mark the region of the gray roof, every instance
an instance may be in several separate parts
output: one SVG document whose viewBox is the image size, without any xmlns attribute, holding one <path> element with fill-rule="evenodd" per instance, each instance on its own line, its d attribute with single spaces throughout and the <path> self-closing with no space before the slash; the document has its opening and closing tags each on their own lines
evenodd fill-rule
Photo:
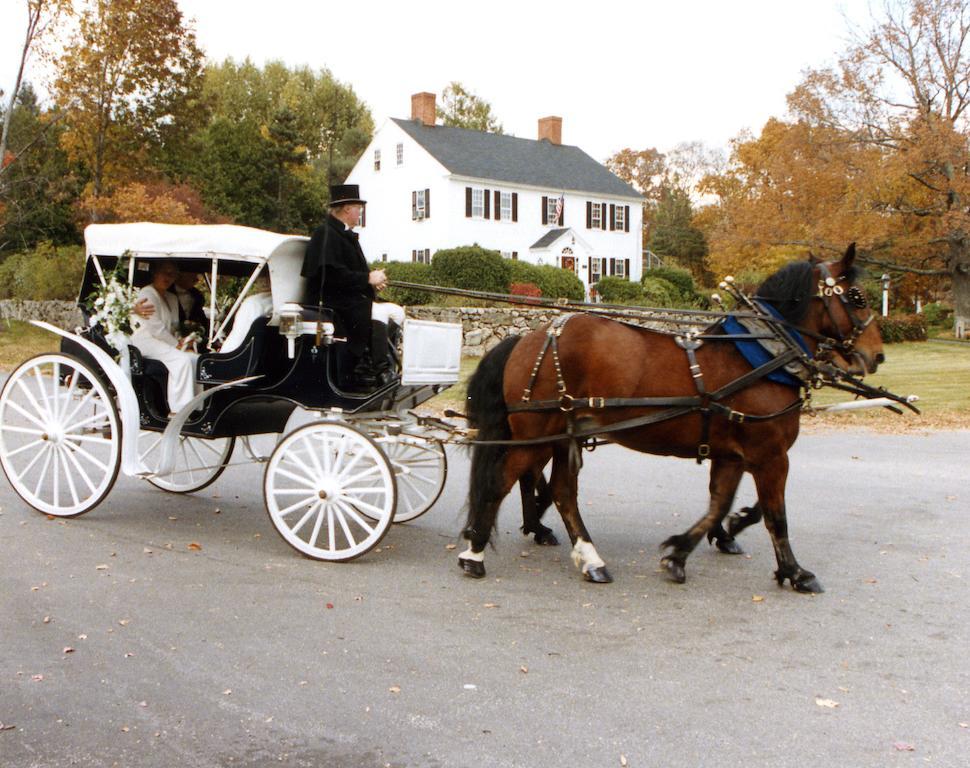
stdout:
<svg viewBox="0 0 970 768">
<path fill-rule="evenodd" d="M 533 244 L 530 247 L 530 249 L 546 248 L 556 241 L 561 236 L 568 231 L 568 228 L 556 228 L 549 231 Z"/>
<path fill-rule="evenodd" d="M 626 198 L 642 198 L 639 192 L 613 174 L 603 165 L 575 146 L 556 145 L 544 140 L 539 141 L 446 126 L 427 126 L 418 121 L 391 118 L 395 123 L 453 174 L 473 178 L 547 188 L 552 191 L 570 190 Z"/>
</svg>

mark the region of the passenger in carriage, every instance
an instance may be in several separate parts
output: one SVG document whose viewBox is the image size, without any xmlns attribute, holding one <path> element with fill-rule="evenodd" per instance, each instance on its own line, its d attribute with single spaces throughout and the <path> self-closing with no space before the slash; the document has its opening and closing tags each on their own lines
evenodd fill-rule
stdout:
<svg viewBox="0 0 970 768">
<path fill-rule="evenodd" d="M 179 316 L 177 296 L 169 290 L 175 282 L 179 273 L 175 263 L 168 260 L 152 262 L 151 283 L 138 291 L 137 302 L 143 307 L 146 300 L 154 310 L 146 317 L 144 311 L 135 313 L 131 321 L 135 329 L 130 341 L 145 357 L 160 360 L 168 370 L 167 398 L 170 411 L 176 412 L 186 405 L 198 391 L 195 382 L 195 370 L 197 354 L 184 349 L 184 340 L 177 336 Z"/>
<path fill-rule="evenodd" d="M 269 274 L 264 271 L 253 283 L 249 294 L 240 305 L 233 320 L 231 331 L 219 349 L 219 352 L 224 354 L 234 351 L 240 347 L 248 335 L 251 326 L 258 318 L 270 316 L 273 311 L 273 304 Z"/>
<path fill-rule="evenodd" d="M 388 353 L 388 334 L 389 320 L 403 326 L 404 310 L 399 305 L 378 300 L 377 294 L 387 286 L 387 277 L 383 269 L 370 270 L 353 228 L 359 224 L 365 201 L 361 199 L 358 185 L 331 185 L 330 211 L 326 221 L 314 230 L 304 260 L 302 275 L 307 278 L 307 293 L 304 303 L 316 305 L 321 302 L 336 311 L 346 326 L 349 350 L 353 358 L 353 376 L 347 384 L 353 390 L 367 390 L 389 383 L 394 377 Z"/>
</svg>

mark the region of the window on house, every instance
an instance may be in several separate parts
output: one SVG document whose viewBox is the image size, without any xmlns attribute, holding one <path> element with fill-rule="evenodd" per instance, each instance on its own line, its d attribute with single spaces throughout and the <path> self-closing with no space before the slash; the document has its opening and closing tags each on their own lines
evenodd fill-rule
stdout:
<svg viewBox="0 0 970 768">
<path fill-rule="evenodd" d="M 412 262 L 426 264 L 430 264 L 431 260 L 431 256 L 430 249 L 420 249 L 416 250 L 412 250 Z"/>
<path fill-rule="evenodd" d="M 422 220 L 430 217 L 430 189 L 424 189 L 418 190 L 412 192 L 412 220 Z"/>
<path fill-rule="evenodd" d="M 388 260 L 388 254 L 386 253 L 382 253 L 381 256 L 381 261 L 383 262 L 387 262 Z"/>
<path fill-rule="evenodd" d="M 622 278 L 626 278 L 625 261 L 624 259 L 616 259 L 615 262 L 614 272 L 614 276 Z"/>
<path fill-rule="evenodd" d="M 403 165 L 404 155 L 404 148 L 403 143 L 398 143 L 396 146 L 396 162 L 397 166 Z"/>
<path fill-rule="evenodd" d="M 602 209 L 599 203 L 592 203 L 590 209 L 590 228 L 595 229 L 603 229 Z"/>
<path fill-rule="evenodd" d="M 500 196 L 500 213 L 499 218 L 501 220 L 512 221 L 512 194 L 507 192 L 502 192 Z"/>
<path fill-rule="evenodd" d="M 484 189 L 471 188 L 471 216 L 474 218 L 484 218 Z"/>
<path fill-rule="evenodd" d="M 590 284 L 595 284 L 602 278 L 601 261 L 599 257 L 591 257 L 589 261 L 589 280 Z"/>
<path fill-rule="evenodd" d="M 624 231 L 625 227 L 625 207 L 617 204 L 614 208 L 614 215 L 613 228 L 617 231 Z"/>
<path fill-rule="evenodd" d="M 374 171 L 380 171 L 381 165 L 381 149 L 374 149 Z"/>
<path fill-rule="evenodd" d="M 560 198 L 549 196 L 546 201 L 547 208 L 546 213 L 546 220 L 547 224 L 555 226 L 559 223 L 559 217 L 557 214 L 557 209 Z"/>
</svg>

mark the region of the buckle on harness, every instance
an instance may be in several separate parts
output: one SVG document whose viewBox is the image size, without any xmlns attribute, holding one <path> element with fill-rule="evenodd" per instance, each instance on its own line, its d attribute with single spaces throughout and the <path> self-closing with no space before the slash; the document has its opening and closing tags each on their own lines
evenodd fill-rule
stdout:
<svg viewBox="0 0 970 768">
<path fill-rule="evenodd" d="M 563 412 L 572 412 L 575 408 L 575 398 L 567 393 L 562 393 L 559 399 L 559 409 Z"/>
<path fill-rule="evenodd" d="M 601 409 L 606 407 L 606 397 L 589 397 L 588 399 L 590 408 L 597 408 Z"/>
<path fill-rule="evenodd" d="M 709 457 L 710 453 L 710 444 L 703 443 L 698 445 L 697 454 L 699 459 L 704 459 Z"/>
<path fill-rule="evenodd" d="M 734 410 L 731 410 L 728 415 L 728 421 L 731 422 L 740 424 L 744 423 L 745 419 L 745 414 Z"/>
</svg>

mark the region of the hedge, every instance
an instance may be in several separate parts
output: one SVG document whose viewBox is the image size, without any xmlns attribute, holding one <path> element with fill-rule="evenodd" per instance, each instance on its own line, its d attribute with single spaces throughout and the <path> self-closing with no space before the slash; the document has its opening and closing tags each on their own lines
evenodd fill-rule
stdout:
<svg viewBox="0 0 970 768">
<path fill-rule="evenodd" d="M 434 285 L 430 265 L 416 262 L 382 262 L 372 264 L 372 268 L 383 269 L 389 280 L 428 285 Z M 403 306 L 409 306 L 424 305 L 432 303 L 436 294 L 416 289 L 410 289 L 390 287 L 381 293 L 381 297 Z"/>
<path fill-rule="evenodd" d="M 500 293 L 507 293 L 512 276 L 510 262 L 502 258 L 500 252 L 483 248 L 477 245 L 440 250 L 433 255 L 430 274 L 435 283 L 440 286 Z"/>
<path fill-rule="evenodd" d="M 925 320 L 922 315 L 908 314 L 900 314 L 887 317 L 877 317 L 877 321 L 884 343 L 897 343 L 907 341 L 927 341 L 927 330 Z"/>
<path fill-rule="evenodd" d="M 640 285 L 619 277 L 611 277 L 607 276 L 596 283 L 595 289 L 606 303 L 633 303 L 642 301 L 643 293 Z"/>
<path fill-rule="evenodd" d="M 521 261 L 510 261 L 511 281 L 518 283 L 530 283 L 536 285 L 540 290 L 543 297 L 550 298 L 566 298 L 582 302 L 586 294 L 582 283 L 574 273 L 549 265 L 539 266 Z"/>
<path fill-rule="evenodd" d="M 14 253 L 7 257 L 0 265 L 0 298 L 16 298 L 30 300 L 77 300 L 85 265 L 84 249 L 80 246 L 55 246 L 46 241 L 39 244 L 34 250 Z"/>
</svg>

